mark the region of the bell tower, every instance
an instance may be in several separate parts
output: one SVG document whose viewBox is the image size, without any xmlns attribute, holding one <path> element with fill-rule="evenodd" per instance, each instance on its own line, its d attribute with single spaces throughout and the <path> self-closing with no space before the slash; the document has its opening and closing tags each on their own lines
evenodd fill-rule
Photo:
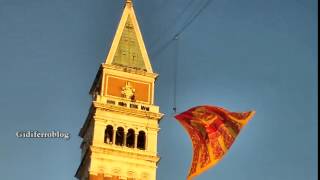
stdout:
<svg viewBox="0 0 320 180">
<path fill-rule="evenodd" d="M 127 0 L 125 4 L 124 10 L 109 52 L 105 61 L 100 67 L 98 71 L 90 91 L 92 98 L 92 103 L 87 117 L 80 131 L 79 135 L 83 140 L 81 144 L 81 162 L 77 171 L 75 177 L 81 180 L 156 180 L 156 170 L 159 159 L 157 152 L 157 137 L 159 129 L 159 122 L 163 115 L 159 111 L 159 107 L 154 104 L 154 84 L 158 75 L 153 72 L 135 14 L 131 0 Z"/>
</svg>

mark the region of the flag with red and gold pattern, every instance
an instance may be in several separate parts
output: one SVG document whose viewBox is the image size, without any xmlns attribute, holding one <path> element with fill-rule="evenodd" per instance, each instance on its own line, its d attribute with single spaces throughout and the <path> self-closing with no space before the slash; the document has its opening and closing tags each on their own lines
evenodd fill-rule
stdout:
<svg viewBox="0 0 320 180">
<path fill-rule="evenodd" d="M 187 111 L 177 115 L 175 117 L 183 126 L 187 131 L 191 138 L 193 146 L 193 158 L 191 166 L 188 177 L 190 179 L 195 176 L 199 174 L 218 163 L 223 157 L 231 146 L 235 140 L 240 131 L 247 123 L 252 117 L 255 113 L 254 111 L 244 112 L 230 112 L 223 108 L 212 106 L 199 106 L 191 108 Z"/>
</svg>

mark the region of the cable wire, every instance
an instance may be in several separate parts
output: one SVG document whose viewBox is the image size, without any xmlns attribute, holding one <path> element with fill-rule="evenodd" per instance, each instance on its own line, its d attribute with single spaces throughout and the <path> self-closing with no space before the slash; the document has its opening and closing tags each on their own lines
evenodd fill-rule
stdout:
<svg viewBox="0 0 320 180">
<path fill-rule="evenodd" d="M 205 4 L 200 8 L 198 12 L 191 17 L 189 21 L 187 21 L 177 33 L 170 39 L 165 43 L 157 50 L 151 55 L 153 58 L 160 54 L 163 50 L 164 50 L 177 38 L 192 24 L 195 20 L 212 2 L 212 0 L 207 0 Z"/>
<path fill-rule="evenodd" d="M 156 39 L 155 40 L 153 43 L 150 44 L 154 45 L 151 47 L 156 47 L 157 45 L 161 40 L 163 36 L 164 35 L 168 33 L 170 29 L 170 27 L 173 27 L 182 16 L 192 4 L 192 3 L 196 1 L 193 0 L 190 0 L 183 9 L 177 16 L 172 23 L 168 24 L 167 25 L 164 31 L 163 30 L 161 34 L 160 32 L 161 35 Z"/>
<path fill-rule="evenodd" d="M 174 67 L 174 76 L 173 93 L 173 111 L 174 115 L 176 114 L 177 110 L 177 79 L 178 69 L 179 53 L 179 38 L 177 37 L 173 40 L 175 40 L 175 50 Z"/>
</svg>

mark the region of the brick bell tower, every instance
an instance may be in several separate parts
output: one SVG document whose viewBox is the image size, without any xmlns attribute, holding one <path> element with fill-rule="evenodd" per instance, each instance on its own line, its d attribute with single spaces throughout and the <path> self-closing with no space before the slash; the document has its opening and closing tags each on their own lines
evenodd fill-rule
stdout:
<svg viewBox="0 0 320 180">
<path fill-rule="evenodd" d="M 159 159 L 157 152 L 157 137 L 159 129 L 159 122 L 163 115 L 159 111 L 159 107 L 154 104 L 154 83 L 158 75 L 153 72 L 140 30 L 135 14 L 131 0 L 127 0 L 125 4 L 124 10 L 108 55 L 104 63 L 99 69 L 90 91 L 92 98 L 92 104 L 84 124 L 80 131 L 79 135 L 83 140 L 81 144 L 81 162 L 77 171 L 75 177 L 81 180 L 156 180 L 156 170 Z"/>
</svg>

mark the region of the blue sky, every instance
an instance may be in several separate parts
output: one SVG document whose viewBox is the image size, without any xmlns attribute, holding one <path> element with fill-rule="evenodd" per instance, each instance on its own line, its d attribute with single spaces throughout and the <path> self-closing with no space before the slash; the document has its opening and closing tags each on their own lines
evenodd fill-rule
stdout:
<svg viewBox="0 0 320 180">
<path fill-rule="evenodd" d="M 256 110 L 257 114 L 244 129 L 225 158 L 215 167 L 200 175 L 196 180 L 229 180 L 233 179 L 242 180 L 317 180 L 317 101 L 317 54 L 317 0 L 235 0 L 213 1 L 181 35 L 178 44 L 172 43 L 159 53 L 154 53 L 174 35 L 206 1 L 160 0 L 135 0 L 135 9 L 154 70 L 160 74 L 156 88 L 156 103 L 166 115 L 160 124 L 159 151 L 161 158 L 158 169 L 158 180 L 180 180 L 185 179 L 192 156 L 191 142 L 183 129 L 172 116 L 174 78 L 176 73 L 177 111 L 181 112 L 193 106 L 208 104 L 220 106 L 236 111 Z M 0 130 L 0 162 L 1 176 L 8 180 L 27 179 L 66 180 L 72 178 L 80 162 L 80 139 L 77 135 L 86 117 L 90 103 L 88 92 L 99 66 L 105 59 L 122 12 L 123 0 L 54 0 L 0 0 L 0 119 L 1 123 Z M 68 142 L 60 139 L 42 140 L 16 138 L 15 133 L 21 130 L 36 130 L 43 131 L 58 130 L 70 132 L 72 137 Z M 175 58 L 178 65 L 174 67 Z M 189 2 L 190 6 L 184 10 Z"/>
</svg>

